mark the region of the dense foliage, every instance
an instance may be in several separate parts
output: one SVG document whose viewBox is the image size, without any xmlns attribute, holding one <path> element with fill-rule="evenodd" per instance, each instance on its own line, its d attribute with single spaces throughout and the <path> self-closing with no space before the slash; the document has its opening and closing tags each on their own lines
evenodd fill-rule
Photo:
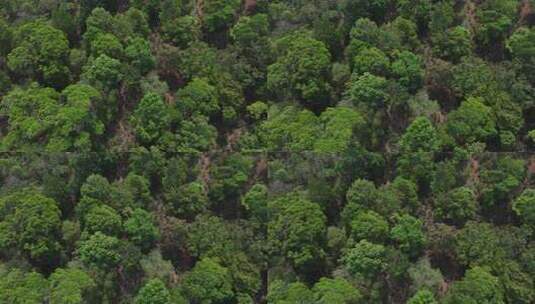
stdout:
<svg viewBox="0 0 535 304">
<path fill-rule="evenodd" d="M 0 5 L 0 264 L 0 303 L 265 304 L 362 304 L 367 303 L 432 304 L 535 304 L 535 0 L 1 0 Z"/>
</svg>

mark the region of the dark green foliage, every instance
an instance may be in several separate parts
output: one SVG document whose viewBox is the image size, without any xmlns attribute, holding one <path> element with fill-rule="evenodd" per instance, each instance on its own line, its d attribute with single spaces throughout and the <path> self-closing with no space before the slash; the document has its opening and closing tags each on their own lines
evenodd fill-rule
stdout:
<svg viewBox="0 0 535 304">
<path fill-rule="evenodd" d="M 70 79 L 70 73 L 67 66 L 67 56 L 69 48 L 67 38 L 63 32 L 43 22 L 32 22 L 21 26 L 14 34 L 14 49 L 7 55 L 9 69 L 14 72 L 22 76 L 31 78 L 42 81 L 45 84 L 58 88 L 62 88 L 68 84 Z"/>
<path fill-rule="evenodd" d="M 206 258 L 198 262 L 192 270 L 186 274 L 180 286 L 183 295 L 195 302 L 204 303 L 225 303 L 232 300 L 234 296 L 230 279 L 230 274 L 228 269 L 220 265 L 214 259 Z"/>
<path fill-rule="evenodd" d="M 267 82 L 268 88 L 280 95 L 284 96 L 293 97 L 303 101 L 307 104 L 312 104 L 317 103 L 324 104 L 328 103 L 330 87 L 328 78 L 331 56 L 327 49 L 323 43 L 312 38 L 301 35 L 287 37 L 282 43 L 284 48 L 276 62 L 268 68 Z"/>
<path fill-rule="evenodd" d="M 0 247 L 2 251 L 6 253 L 12 250 L 16 250 L 28 256 L 33 260 L 48 263 L 53 263 L 55 257 L 61 248 L 59 241 L 59 234 L 61 229 L 60 212 L 57 203 L 52 199 L 44 196 L 29 189 L 24 190 L 4 197 L 0 200 Z"/>
</svg>

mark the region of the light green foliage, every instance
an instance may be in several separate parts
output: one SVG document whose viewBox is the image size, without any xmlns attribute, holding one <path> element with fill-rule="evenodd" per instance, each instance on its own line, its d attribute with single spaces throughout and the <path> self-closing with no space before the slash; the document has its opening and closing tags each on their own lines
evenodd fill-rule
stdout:
<svg viewBox="0 0 535 304">
<path fill-rule="evenodd" d="M 152 279 L 145 284 L 140 290 L 137 295 L 135 299 L 135 304 L 171 304 L 171 297 L 170 293 L 161 280 L 157 279 Z"/>
<path fill-rule="evenodd" d="M 124 51 L 123 46 L 119 40 L 115 35 L 108 33 L 101 33 L 99 32 L 90 43 L 91 43 L 90 50 L 89 54 L 95 58 L 100 57 L 98 56 L 104 55 L 108 56 L 112 58 L 119 59 L 123 56 Z"/>
<path fill-rule="evenodd" d="M 392 71 L 393 75 L 397 78 L 401 85 L 408 89 L 411 92 L 415 92 L 422 86 L 424 75 L 423 62 L 421 58 L 415 54 L 409 51 L 403 51 L 395 55 L 395 59 L 392 64 Z"/>
<path fill-rule="evenodd" d="M 535 189 L 525 189 L 522 193 L 513 203 L 513 209 L 518 216 L 528 225 L 535 226 Z"/>
<path fill-rule="evenodd" d="M 51 303 L 80 304 L 89 302 L 90 299 L 94 298 L 94 294 L 96 286 L 95 282 L 87 273 L 80 269 L 74 268 L 65 268 L 67 269 L 57 268 L 49 278 L 50 284 L 50 299 Z"/>
<path fill-rule="evenodd" d="M 88 266 L 89 266 L 104 270 L 112 268 L 118 264 L 121 258 L 119 251 L 120 241 L 114 237 L 105 235 L 100 232 L 97 232 L 92 235 L 86 240 L 80 243 L 78 250 L 78 254 L 82 262 Z"/>
<path fill-rule="evenodd" d="M 397 223 L 392 229 L 390 233 L 391 237 L 394 241 L 398 243 L 400 250 L 412 256 L 418 255 L 425 245 L 426 239 L 425 235 L 423 231 L 423 224 L 421 220 L 409 215 L 402 215 L 397 219 Z"/>
<path fill-rule="evenodd" d="M 82 77 L 92 84 L 105 89 L 114 89 L 118 84 L 123 77 L 123 73 L 121 70 L 121 62 L 116 59 L 110 57 L 106 55 L 101 55 L 91 62 L 89 64 L 82 75 Z"/>
<path fill-rule="evenodd" d="M 456 237 L 455 249 L 458 256 L 458 260 L 465 265 L 479 265 L 488 266 L 493 265 L 505 257 L 505 249 L 500 244 L 496 229 L 490 224 L 486 223 L 468 222 L 464 228 L 459 233 Z"/>
<path fill-rule="evenodd" d="M 36 85 L 31 85 L 27 90 L 15 89 L 6 96 L 2 105 L 2 111 L 4 115 L 8 116 L 10 133 L 1 140 L 5 149 L 33 150 L 41 144 L 47 150 L 53 152 L 79 150 L 89 150 L 92 146 L 92 139 L 102 133 L 104 128 L 103 122 L 98 118 L 94 109 L 100 106 L 101 96 L 99 92 L 87 85 L 71 85 L 64 90 L 61 95 L 49 88 L 40 88 Z"/>
<path fill-rule="evenodd" d="M 346 95 L 353 104 L 358 105 L 363 105 L 372 109 L 379 109 L 384 107 L 388 100 L 387 87 L 388 83 L 386 79 L 380 76 L 376 76 L 369 73 L 365 73 L 352 79 L 346 92 Z"/>
<path fill-rule="evenodd" d="M 265 103 L 261 101 L 257 101 L 247 106 L 247 111 L 248 113 L 253 119 L 258 120 L 262 119 L 267 113 L 269 106 Z"/>
<path fill-rule="evenodd" d="M 449 134 L 457 140 L 460 144 L 471 143 L 479 141 L 483 142 L 497 135 L 495 122 L 491 108 L 483 104 L 482 100 L 478 98 L 469 98 L 463 102 L 459 108 L 448 115 L 447 129 Z"/>
<path fill-rule="evenodd" d="M 407 304 L 438 304 L 438 302 L 435 298 L 432 292 L 429 291 L 424 289 L 419 291 L 413 296 L 408 300 Z"/>
<path fill-rule="evenodd" d="M 171 151 L 194 152 L 205 151 L 213 147 L 217 136 L 217 131 L 215 127 L 209 123 L 208 117 L 201 115 L 195 115 L 183 121 L 176 135 L 176 143 L 173 142 L 169 143 L 170 149 Z"/>
<path fill-rule="evenodd" d="M 388 236 L 389 230 L 389 226 L 385 219 L 375 212 L 373 211 L 361 211 L 352 219 L 351 224 L 351 234 L 356 241 L 359 241 L 363 239 L 380 243 L 380 242 L 385 240 Z"/>
<path fill-rule="evenodd" d="M 268 219 L 268 189 L 265 185 L 261 184 L 254 184 L 251 188 L 243 197 L 241 202 L 252 216 L 261 223 L 266 223 Z"/>
<path fill-rule="evenodd" d="M 368 48 L 363 48 L 354 58 L 352 62 L 353 72 L 359 75 L 366 73 L 383 76 L 387 76 L 390 71 L 390 61 L 388 57 L 380 50 L 374 47 Z"/>
<path fill-rule="evenodd" d="M 142 209 L 138 208 L 133 211 L 131 216 L 125 221 L 124 226 L 124 230 L 128 235 L 130 240 L 135 244 L 144 250 L 148 250 L 159 237 L 159 232 L 158 228 L 154 225 L 154 219 L 152 214 Z"/>
<path fill-rule="evenodd" d="M 199 114 L 207 116 L 212 116 L 220 110 L 219 99 L 217 89 L 209 83 L 207 79 L 201 78 L 195 78 L 183 88 L 177 92 L 178 103 L 177 101 L 178 108 L 183 112 L 190 114 Z"/>
<path fill-rule="evenodd" d="M 364 119 L 360 113 L 349 107 L 336 107 L 334 108 L 328 108 L 323 112 L 319 118 L 319 122 L 321 127 L 320 134 L 314 144 L 313 151 L 320 153 L 343 153 L 349 150 L 356 130 L 364 127 Z"/>
<path fill-rule="evenodd" d="M 210 258 L 204 258 L 198 262 L 192 270 L 186 274 L 180 285 L 181 286 L 182 294 L 188 299 L 194 302 L 203 303 L 208 303 L 221 304 L 229 302 L 234 298 L 234 293 L 232 289 L 230 273 L 228 269 L 220 265 L 217 261 Z"/>
<path fill-rule="evenodd" d="M 359 275 L 368 278 L 373 278 L 387 268 L 386 259 L 386 248 L 382 245 L 371 243 L 366 240 L 362 240 L 353 247 L 354 248 L 349 249 L 342 259 L 343 262 L 350 273 L 354 275 Z"/>
<path fill-rule="evenodd" d="M 282 94 L 302 100 L 305 104 L 326 104 L 330 89 L 328 81 L 328 73 L 330 69 L 331 56 L 325 45 L 321 42 L 303 35 L 290 36 L 290 41 L 286 41 L 287 45 L 275 63 L 269 66 L 267 77 L 267 84 L 268 88 L 280 95 Z"/>
<path fill-rule="evenodd" d="M 1 278 L 0 279 L 0 302 L 5 303 L 10 303 L 39 304 L 43 303 L 47 295 L 49 286 L 45 278 L 40 274 L 36 272 L 28 272 L 26 273 L 19 269 L 15 268 L 8 270 L 2 265 L 0 269 Z"/>
<path fill-rule="evenodd" d="M 278 304 L 310 303 L 314 303 L 314 294 L 308 289 L 306 285 L 300 282 L 288 283 L 278 280 L 276 280 L 269 283 L 268 298 L 269 303 Z"/>
<path fill-rule="evenodd" d="M 462 224 L 468 220 L 473 219 L 478 209 L 478 205 L 473 190 L 467 187 L 460 187 L 452 190 L 443 196 L 436 199 L 436 210 L 435 214 L 440 218 L 459 225 Z"/>
<path fill-rule="evenodd" d="M 505 303 L 503 296 L 503 291 L 501 286 L 500 286 L 498 278 L 489 273 L 487 269 L 479 267 L 475 267 L 467 271 L 463 280 L 457 282 L 453 284 L 443 302 L 448 304 L 459 303 L 478 303 L 501 304 Z"/>
<path fill-rule="evenodd" d="M 132 116 L 132 123 L 134 126 L 138 139 L 143 143 L 148 145 L 155 142 L 159 139 L 169 126 L 170 120 L 171 119 L 168 106 L 166 105 L 161 97 L 153 93 L 149 93 L 142 98 Z"/>
<path fill-rule="evenodd" d="M 347 227 L 350 227 L 352 221 L 355 215 L 361 210 L 371 209 L 377 200 L 379 195 L 377 190 L 374 184 L 370 181 L 361 179 L 356 179 L 352 184 L 346 193 L 346 197 L 347 203 L 341 213 L 342 220 Z"/>
<path fill-rule="evenodd" d="M 325 241 L 326 225 L 326 218 L 319 205 L 297 196 L 288 196 L 277 202 L 269 204 L 281 205 L 278 213 L 274 214 L 268 225 L 268 238 L 275 252 L 277 252 L 285 256 L 292 265 L 297 268 L 306 267 L 314 264 L 323 258 L 324 252 L 322 247 Z"/>
<path fill-rule="evenodd" d="M 418 117 L 410 124 L 401 138 L 399 144 L 401 153 L 406 154 L 422 151 L 431 153 L 439 151 L 440 146 L 440 140 L 437 132 L 430 120 L 425 117 Z"/>
<path fill-rule="evenodd" d="M 15 249 L 37 261 L 53 263 L 53 259 L 58 253 L 60 249 L 59 236 L 61 229 L 60 211 L 56 202 L 52 199 L 28 189 L 8 195 L 4 196 L 0 199 L 0 247 L 2 251 L 7 253 L 9 249 Z"/>
<path fill-rule="evenodd" d="M 319 153 L 342 153 L 348 151 L 354 139 L 356 129 L 362 128 L 364 124 L 364 120 L 360 113 L 351 108 L 343 107 L 327 108 L 319 118 L 309 110 L 300 110 L 295 107 L 289 106 L 284 108 L 272 107 L 268 113 L 268 120 L 262 123 L 260 135 L 268 150 L 284 149 L 292 151 L 302 151 L 313 150 Z"/>
<path fill-rule="evenodd" d="M 120 215 L 112 208 L 108 206 L 104 205 L 98 205 L 91 208 L 85 216 L 84 221 L 84 230 L 89 233 L 93 233 L 99 231 L 105 234 L 114 236 L 118 236 L 122 229 L 122 221 Z"/>
<path fill-rule="evenodd" d="M 275 150 L 284 148 L 290 151 L 301 151 L 312 150 L 312 145 L 316 137 L 319 133 L 318 126 L 318 119 L 315 114 L 307 110 L 300 110 L 296 107 L 291 106 L 282 108 L 273 105 L 268 112 L 269 119 L 261 124 L 261 139 L 265 142 L 266 146 L 269 150 Z"/>
<path fill-rule="evenodd" d="M 314 303 L 321 304 L 354 304 L 359 303 L 362 296 L 359 290 L 353 286 L 346 280 L 342 278 L 336 278 L 332 279 L 323 277 L 313 286 L 312 291 L 314 293 L 315 301 Z"/>
<path fill-rule="evenodd" d="M 133 67 L 142 75 L 144 75 L 152 69 L 154 68 L 156 62 L 151 52 L 150 44 L 148 40 L 141 38 L 138 37 L 130 39 L 125 49 L 125 54 L 128 59 Z"/>
<path fill-rule="evenodd" d="M 68 68 L 68 59 L 69 45 L 65 33 L 41 21 L 37 21 L 24 24 L 14 33 L 14 41 L 15 47 L 9 54 L 7 63 L 10 70 L 23 76 L 34 78 L 41 78 L 45 84 L 58 88 L 64 87 L 68 82 L 70 78 L 70 74 Z"/>
</svg>

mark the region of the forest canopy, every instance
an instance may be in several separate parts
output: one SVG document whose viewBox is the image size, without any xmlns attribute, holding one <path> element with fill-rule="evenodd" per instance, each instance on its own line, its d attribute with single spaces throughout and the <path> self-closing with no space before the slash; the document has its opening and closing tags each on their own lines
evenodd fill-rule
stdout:
<svg viewBox="0 0 535 304">
<path fill-rule="evenodd" d="M 0 283 L 0 303 L 130 304 L 535 304 L 535 0 L 1 0 L 0 5 Z"/>
</svg>

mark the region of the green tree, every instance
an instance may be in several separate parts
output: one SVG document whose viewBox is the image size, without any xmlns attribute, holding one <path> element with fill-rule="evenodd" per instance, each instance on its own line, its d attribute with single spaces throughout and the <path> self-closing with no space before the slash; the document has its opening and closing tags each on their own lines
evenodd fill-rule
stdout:
<svg viewBox="0 0 535 304">
<path fill-rule="evenodd" d="M 481 223 L 469 221 L 461 231 L 457 235 L 455 241 L 455 249 L 459 262 L 465 265 L 473 266 L 489 266 L 497 263 L 506 257 L 505 249 L 500 242 L 497 231 L 494 226 L 488 223 Z"/>
<path fill-rule="evenodd" d="M 280 205 L 281 210 L 274 214 L 271 221 L 268 224 L 268 238 L 275 251 L 281 254 L 298 269 L 306 268 L 310 265 L 314 265 L 322 260 L 325 254 L 322 247 L 325 241 L 326 227 L 326 218 L 319 205 L 294 195 L 290 195 L 270 204 Z"/>
<path fill-rule="evenodd" d="M 123 77 L 122 66 L 120 61 L 103 54 L 98 57 L 91 62 L 85 69 L 84 73 L 82 74 L 82 78 L 86 80 L 90 83 L 95 85 L 100 88 L 108 90 L 115 89 Z"/>
<path fill-rule="evenodd" d="M 203 29 L 209 32 L 216 32 L 228 28 L 232 22 L 235 18 L 237 12 L 241 5 L 241 1 L 237 0 L 208 0 L 204 3 L 203 12 L 204 16 L 202 22 Z"/>
<path fill-rule="evenodd" d="M 105 234 L 113 236 L 118 236 L 122 229 L 122 221 L 120 215 L 112 208 L 108 206 L 104 205 L 98 205 L 91 208 L 85 216 L 84 219 L 84 229 L 89 233 L 93 233 L 99 231 Z"/>
<path fill-rule="evenodd" d="M 386 220 L 380 215 L 373 211 L 360 211 L 353 219 L 351 222 L 351 234 L 356 241 L 359 241 L 363 239 L 380 243 L 380 242 L 385 240 L 387 238 L 389 231 L 389 226 Z"/>
<path fill-rule="evenodd" d="M 473 190 L 467 187 L 460 187 L 452 190 L 436 200 L 436 210 L 435 214 L 440 218 L 455 223 L 453 224 L 461 225 L 475 216 L 478 206 Z"/>
<path fill-rule="evenodd" d="M 416 92 L 422 86 L 423 82 L 424 75 L 423 62 L 421 58 L 417 55 L 409 51 L 403 51 L 396 54 L 396 58 L 393 62 L 391 67 L 392 69 L 392 74 L 397 78 L 401 85 L 408 89 L 410 93 L 411 92 Z"/>
<path fill-rule="evenodd" d="M 34 191 L 27 189 L 0 197 L 0 247 L 3 252 L 8 253 L 10 249 L 15 249 L 27 255 L 32 259 L 40 262 L 53 264 L 61 248 L 59 241 L 61 227 L 60 212 L 57 202 Z"/>
<path fill-rule="evenodd" d="M 359 290 L 351 285 L 348 281 L 342 278 L 336 278 L 332 279 L 323 277 L 313 286 L 312 291 L 317 301 L 313 303 L 322 304 L 354 304 L 359 303 L 362 296 Z"/>
<path fill-rule="evenodd" d="M 388 83 L 386 79 L 380 76 L 376 76 L 369 73 L 365 73 L 352 79 L 346 92 L 346 97 L 355 105 L 363 105 L 369 108 L 376 110 L 384 108 L 388 100 L 387 87 Z"/>
<path fill-rule="evenodd" d="M 227 303 L 233 300 L 235 296 L 232 287 L 230 274 L 228 269 L 220 265 L 217 261 L 210 258 L 201 259 L 190 272 L 186 273 L 181 283 L 182 294 L 191 302 L 196 303 L 209 303 L 220 304 Z"/>
<path fill-rule="evenodd" d="M 80 304 L 88 302 L 92 299 L 97 298 L 94 296 L 96 285 L 94 281 L 87 273 L 80 269 L 74 268 L 65 268 L 67 269 L 57 268 L 49 278 L 51 291 L 50 292 L 50 299 L 51 303 Z"/>
<path fill-rule="evenodd" d="M 90 51 L 89 55 L 93 56 L 93 58 L 97 58 L 102 55 L 109 56 L 111 58 L 120 59 L 124 53 L 123 46 L 119 40 L 116 36 L 110 33 L 99 32 L 90 42 Z"/>
<path fill-rule="evenodd" d="M 361 240 L 343 256 L 342 261 L 345 265 L 347 270 L 354 275 L 360 275 L 366 278 L 373 278 L 387 267 L 386 260 L 386 248 L 382 245 L 371 243 L 366 240 Z"/>
<path fill-rule="evenodd" d="M 398 169 L 401 176 L 410 178 L 420 185 L 426 185 L 432 174 L 434 167 L 434 154 L 440 150 L 441 141 L 436 130 L 430 121 L 425 117 L 418 117 L 411 123 L 402 136 L 399 143 L 400 156 L 398 160 Z"/>
<path fill-rule="evenodd" d="M 263 224 L 267 223 L 268 219 L 268 188 L 263 184 L 257 183 L 251 187 L 247 193 L 243 196 L 242 200 L 242 204 L 248 211 L 254 219 Z"/>
<path fill-rule="evenodd" d="M 269 34 L 269 16 L 265 14 L 256 14 L 252 16 L 241 16 L 237 23 L 235 24 L 230 33 L 231 37 L 232 37 L 236 44 L 242 48 L 252 47 L 262 39 L 260 38 Z"/>
<path fill-rule="evenodd" d="M 389 75 L 390 71 L 390 61 L 388 57 L 379 49 L 374 47 L 368 48 L 363 48 L 354 58 L 352 62 L 353 72 L 359 75 L 366 73 L 368 73 L 380 76 L 385 76 Z"/>
<path fill-rule="evenodd" d="M 491 108 L 483 104 L 482 100 L 478 98 L 468 98 L 466 101 L 462 102 L 461 106 L 456 110 L 449 113 L 446 127 L 449 134 L 460 144 L 478 142 L 476 141 L 484 142 L 497 135 L 496 125 Z"/>
<path fill-rule="evenodd" d="M 144 75 L 154 68 L 156 62 L 151 52 L 150 43 L 145 39 L 136 37 L 130 39 L 125 49 L 125 54 L 131 65 L 142 75 Z"/>
<path fill-rule="evenodd" d="M 188 219 L 192 219 L 199 214 L 200 214 L 207 209 L 209 203 L 205 187 L 199 182 L 192 182 L 179 186 L 178 188 L 174 188 L 166 193 L 166 199 L 171 202 L 178 216 Z"/>
<path fill-rule="evenodd" d="M 319 121 L 321 129 L 321 134 L 314 143 L 314 151 L 321 153 L 341 153 L 348 152 L 355 137 L 355 131 L 360 129 L 364 126 L 365 121 L 361 114 L 353 109 L 348 107 L 340 107 L 328 108 L 320 114 Z"/>
<path fill-rule="evenodd" d="M 533 83 L 535 79 L 534 78 L 530 71 L 532 70 L 535 63 L 535 53 L 534 49 L 535 47 L 534 40 L 535 34 L 535 30 L 524 27 L 520 27 L 513 33 L 507 41 L 506 45 L 514 60 L 521 64 L 521 70 L 523 74 L 527 76 L 529 80 Z"/>
<path fill-rule="evenodd" d="M 8 117 L 9 127 L 9 133 L 1 140 L 5 149 L 31 150 L 42 144 L 46 150 L 51 152 L 70 151 L 76 150 L 81 151 L 91 150 L 93 143 L 104 131 L 104 125 L 94 109 L 98 109 L 101 105 L 101 96 L 99 92 L 87 85 L 71 85 L 64 90 L 61 95 L 49 88 L 40 88 L 35 83 L 25 90 L 17 88 L 12 91 L 5 97 L 1 109 L 2 113 Z"/>
<path fill-rule="evenodd" d="M 25 77 L 29 77 L 33 79 L 40 79 L 43 83 L 56 88 L 62 88 L 70 81 L 70 73 L 68 67 L 68 59 L 69 45 L 65 33 L 41 21 L 36 21 L 27 23 L 18 28 L 14 36 L 15 47 L 9 54 L 7 63 L 10 70 Z"/>
<path fill-rule="evenodd" d="M 503 296 L 503 290 L 499 282 L 498 278 L 489 273 L 487 269 L 479 267 L 474 267 L 466 272 L 465 277 L 460 281 L 453 284 L 445 298 L 443 303 L 478 303 L 501 304 L 505 303 Z"/>
<path fill-rule="evenodd" d="M 412 256 L 418 255 L 423 248 L 426 242 L 426 238 L 423 229 L 423 225 L 422 221 L 412 216 L 406 214 L 401 216 L 397 219 L 397 223 L 392 229 L 390 233 L 392 239 L 398 243 L 401 250 L 406 253 Z"/>
<path fill-rule="evenodd" d="M 85 264 L 102 270 L 111 268 L 117 265 L 120 261 L 121 257 L 119 252 L 120 242 L 117 238 L 105 235 L 100 232 L 97 232 L 92 235 L 86 240 L 81 242 L 77 252 L 81 261 Z"/>
<path fill-rule="evenodd" d="M 169 291 L 161 280 L 157 279 L 152 279 L 147 282 L 140 290 L 134 301 L 137 304 L 168 304 L 172 303 L 171 300 L 171 296 Z"/>
<path fill-rule="evenodd" d="M 268 67 L 267 82 L 268 88 L 274 92 L 299 99 L 307 104 L 325 104 L 329 97 L 330 88 L 328 75 L 330 68 L 331 55 L 325 45 L 321 42 L 314 39 L 302 35 L 286 37 L 288 39 L 286 48 L 273 64 Z"/>
<path fill-rule="evenodd" d="M 15 268 L 8 270 L 3 264 L 0 269 L 1 278 L 0 281 L 0 302 L 7 303 L 16 303 L 39 304 L 44 302 L 46 297 L 47 297 L 49 285 L 45 278 L 39 272 L 24 272 L 19 269 Z"/>
<path fill-rule="evenodd" d="M 528 225 L 535 226 L 535 189 L 525 189 L 522 193 L 513 203 L 513 209 L 518 216 Z"/>
<path fill-rule="evenodd" d="M 167 128 L 169 128 L 170 119 L 169 109 L 160 96 L 153 93 L 149 93 L 142 98 L 134 112 L 132 118 L 132 123 L 136 132 L 136 134 L 141 143 L 148 145 L 157 141 L 162 135 Z"/>
<path fill-rule="evenodd" d="M 153 216 L 152 214 L 140 208 L 136 208 L 133 212 L 129 218 L 125 221 L 124 226 L 124 230 L 128 235 L 130 240 L 135 244 L 144 250 L 148 250 L 154 243 L 159 237 L 159 229 L 155 226 Z"/>
<path fill-rule="evenodd" d="M 269 303 L 278 304 L 308 303 L 314 303 L 314 295 L 308 287 L 304 284 L 300 282 L 286 283 L 280 280 L 275 280 L 269 284 L 268 297 Z"/>
<path fill-rule="evenodd" d="M 217 88 L 210 84 L 207 79 L 201 78 L 193 78 L 193 80 L 177 92 L 178 103 L 177 104 L 181 112 L 191 114 L 199 114 L 207 116 L 212 116 L 220 111 L 219 97 L 218 95 Z"/>
<path fill-rule="evenodd" d="M 446 32 L 437 33 L 433 38 L 434 44 L 433 52 L 443 59 L 458 63 L 462 57 L 470 55 L 473 47 L 469 30 L 461 26 L 457 26 L 447 30 Z"/>
<path fill-rule="evenodd" d="M 197 20 L 192 16 L 187 15 L 180 17 L 163 22 L 162 28 L 163 36 L 167 41 L 171 42 L 178 47 L 185 48 L 191 45 L 197 38 L 200 35 Z"/>
<path fill-rule="evenodd" d="M 438 301 L 436 301 L 434 296 L 432 292 L 429 291 L 424 289 L 419 291 L 413 296 L 408 300 L 407 304 L 438 304 Z"/>
</svg>

